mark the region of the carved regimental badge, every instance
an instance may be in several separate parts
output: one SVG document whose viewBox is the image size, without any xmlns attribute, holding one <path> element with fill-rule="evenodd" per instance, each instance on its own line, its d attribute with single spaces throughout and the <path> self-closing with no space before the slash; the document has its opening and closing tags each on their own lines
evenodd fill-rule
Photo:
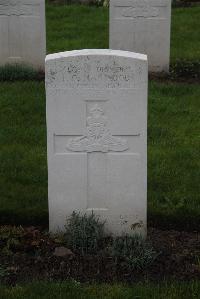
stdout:
<svg viewBox="0 0 200 299">
<path fill-rule="evenodd" d="M 152 7 L 152 6 L 149 2 L 149 0 L 140 0 L 134 2 L 133 6 L 129 5 L 131 6 L 124 7 L 126 6 L 122 7 L 120 5 L 121 12 L 123 17 L 134 18 L 143 18 L 158 17 L 159 15 L 159 8 L 157 7 Z"/>
<path fill-rule="evenodd" d="M 17 0 L 2 0 L 4 1 L 0 1 L 0 15 L 13 16 L 11 15 L 20 16 L 26 16 L 33 15 L 34 9 L 34 7 L 38 5 L 39 4 L 25 3 L 21 2 L 23 1 Z"/>
<path fill-rule="evenodd" d="M 96 104 L 90 111 L 90 116 L 87 118 L 87 122 L 86 126 L 87 132 L 85 136 L 78 137 L 76 138 L 70 139 L 67 145 L 67 149 L 76 152 L 103 152 L 105 153 L 110 151 L 119 152 L 128 150 L 128 144 L 126 140 L 121 138 L 118 138 L 112 135 L 107 127 L 107 119 L 104 115 L 104 111 Z"/>
</svg>

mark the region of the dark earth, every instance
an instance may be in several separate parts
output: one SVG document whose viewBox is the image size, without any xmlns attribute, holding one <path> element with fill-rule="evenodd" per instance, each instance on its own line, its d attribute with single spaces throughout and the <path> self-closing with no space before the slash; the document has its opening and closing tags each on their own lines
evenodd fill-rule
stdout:
<svg viewBox="0 0 200 299">
<path fill-rule="evenodd" d="M 172 280 L 187 281 L 196 279 L 200 279 L 200 233 L 196 232 L 181 232 L 170 230 L 160 230 L 153 228 L 148 228 L 148 237 L 158 255 L 152 265 L 148 268 L 142 271 L 131 271 L 124 267 L 123 263 L 116 264 L 112 257 L 105 256 L 100 253 L 97 255 L 87 255 L 81 256 L 72 252 L 68 249 L 64 248 L 64 256 L 57 256 L 63 252 L 57 248 L 64 246 L 61 238 L 49 236 L 47 232 L 39 228 L 33 227 L 20 228 L 18 239 L 11 234 L 3 239 L 5 227 L 0 227 L 0 283 L 12 285 L 37 279 L 41 279 L 50 281 L 55 280 L 60 280 L 73 279 L 80 282 L 127 282 L 129 283 L 146 280 L 158 282 L 167 279 Z M 56 248 L 58 255 L 55 255 Z"/>
</svg>

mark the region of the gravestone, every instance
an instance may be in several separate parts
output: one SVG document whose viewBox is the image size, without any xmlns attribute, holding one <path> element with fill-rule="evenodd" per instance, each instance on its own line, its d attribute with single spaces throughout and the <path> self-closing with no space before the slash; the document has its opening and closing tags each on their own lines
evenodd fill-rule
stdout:
<svg viewBox="0 0 200 299">
<path fill-rule="evenodd" d="M 46 50 L 45 16 L 45 0 L 0 0 L 0 65 L 11 64 L 15 63 L 24 64 L 28 64 L 35 68 L 40 69 L 44 69 Z"/>
<path fill-rule="evenodd" d="M 169 72 L 170 47 L 170 36 L 171 14 L 171 0 L 110 0 L 110 48 L 137 52 L 147 54 L 148 58 L 149 68 L 150 72 L 160 72 L 162 71 Z"/>
<path fill-rule="evenodd" d="M 62 230 L 66 222 L 66 217 L 71 215 L 73 211 L 84 213 L 96 213 L 106 224 L 107 230 L 116 235 L 136 231 L 145 234 L 146 230 L 147 162 L 147 56 L 125 51 L 99 50 L 83 50 L 79 51 L 70 51 L 46 56 L 46 80 L 47 114 L 48 158 L 48 183 L 50 226 L 50 231 Z"/>
</svg>

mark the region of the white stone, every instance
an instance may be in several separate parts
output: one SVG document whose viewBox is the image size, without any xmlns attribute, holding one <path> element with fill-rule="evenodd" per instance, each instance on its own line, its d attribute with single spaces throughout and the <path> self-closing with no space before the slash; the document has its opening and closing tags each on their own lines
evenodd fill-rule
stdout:
<svg viewBox="0 0 200 299">
<path fill-rule="evenodd" d="M 0 0 L 0 65 L 11 64 L 15 63 L 24 64 L 28 64 L 35 68 L 40 69 L 44 69 L 46 52 L 46 41 L 45 18 L 45 0 Z"/>
<path fill-rule="evenodd" d="M 149 71 L 154 72 L 169 71 L 170 49 L 170 38 L 171 16 L 171 0 L 110 0 L 110 48 L 137 52 L 147 54 L 149 65 Z"/>
<path fill-rule="evenodd" d="M 46 87 L 47 109 L 48 161 L 48 182 L 50 230 L 54 232 L 58 229 L 62 230 L 66 222 L 66 217 L 71 215 L 73 211 L 84 213 L 96 213 L 102 220 L 106 220 L 106 229 L 115 235 L 131 232 L 135 228 L 144 235 L 146 231 L 147 189 L 147 62 L 146 55 L 116 50 L 80 50 L 48 55 L 46 59 Z"/>
</svg>

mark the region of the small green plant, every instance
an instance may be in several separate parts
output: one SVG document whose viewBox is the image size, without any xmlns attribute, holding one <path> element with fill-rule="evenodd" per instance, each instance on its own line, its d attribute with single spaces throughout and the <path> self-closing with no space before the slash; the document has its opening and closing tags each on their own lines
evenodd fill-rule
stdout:
<svg viewBox="0 0 200 299">
<path fill-rule="evenodd" d="M 97 5 L 107 7 L 109 6 L 109 2 L 111 1 L 108 0 L 97 0 L 95 1 Z"/>
<path fill-rule="evenodd" d="M 104 223 L 100 222 L 99 218 L 94 215 L 93 213 L 89 215 L 86 214 L 82 215 L 79 213 L 74 212 L 71 216 L 67 221 L 65 237 L 65 241 L 67 246 L 75 252 L 81 253 L 82 255 L 87 254 L 97 254 L 101 252 L 101 254 L 111 257 L 116 265 L 116 266 L 121 265 L 130 271 L 135 270 L 142 270 L 146 268 L 151 265 L 157 256 L 157 254 L 154 250 L 150 243 L 141 236 L 137 234 L 131 235 L 127 235 L 119 237 L 113 238 L 105 234 L 104 227 Z"/>
<path fill-rule="evenodd" d="M 181 211 L 183 209 L 187 202 L 187 198 L 182 198 L 178 200 L 173 200 L 167 197 L 164 197 L 162 202 L 161 205 L 162 209 L 173 211 Z"/>
<path fill-rule="evenodd" d="M 179 78 L 194 79 L 200 79 L 200 62 L 198 61 L 197 61 L 178 60 L 172 65 L 171 64 L 170 73 L 171 77 L 175 79 Z"/>
<path fill-rule="evenodd" d="M 78 251 L 82 254 L 96 254 L 99 249 L 99 245 L 101 241 L 105 238 L 104 223 L 100 222 L 99 218 L 94 215 L 93 213 L 89 215 L 86 214 L 82 215 L 79 213 L 73 212 L 72 216 L 67 220 L 66 231 L 66 235 L 65 233 L 67 245 L 68 246 L 74 251 Z"/>
<path fill-rule="evenodd" d="M 25 233 L 23 228 L 21 227 L 2 226 L 1 228 L 0 226 L 0 252 L 4 253 L 5 254 L 12 254 L 13 250 L 18 246 L 20 245 L 22 237 L 23 237 Z"/>
<path fill-rule="evenodd" d="M 115 259 L 115 263 L 117 264 L 121 264 L 128 269 L 132 271 L 133 270 L 142 270 L 146 268 L 151 265 L 157 256 L 157 254 L 154 250 L 150 243 L 144 239 L 141 235 L 135 234 L 133 235 L 127 235 L 120 237 L 114 238 L 111 246 L 109 249 L 110 255 Z"/>
</svg>

